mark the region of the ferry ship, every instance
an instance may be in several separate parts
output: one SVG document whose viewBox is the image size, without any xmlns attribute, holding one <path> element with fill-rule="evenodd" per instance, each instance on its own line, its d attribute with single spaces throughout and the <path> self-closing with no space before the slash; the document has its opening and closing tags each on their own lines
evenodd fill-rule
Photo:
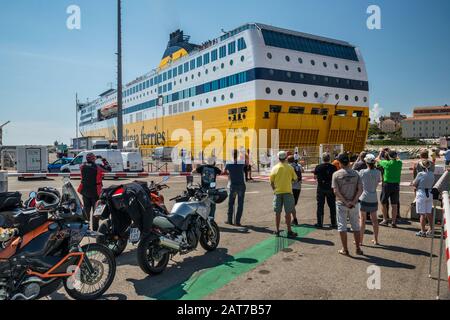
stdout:
<svg viewBox="0 0 450 320">
<path fill-rule="evenodd" d="M 180 29 L 172 33 L 166 50 L 157 68 L 125 85 L 123 91 L 124 140 L 133 140 L 142 148 L 154 148 L 158 146 L 175 146 L 179 141 L 171 141 L 170 136 L 173 131 L 180 128 L 188 129 L 193 135 L 194 121 L 202 121 L 202 130 L 218 129 L 224 133 L 228 129 L 279 129 L 279 149 L 292 150 L 297 147 L 314 147 L 323 144 L 343 144 L 345 151 L 358 152 L 364 149 L 368 132 L 369 116 L 369 91 L 367 71 L 360 50 L 347 42 L 279 28 L 259 23 L 250 23 L 223 34 L 217 38 L 199 45 L 191 43 L 189 38 Z M 111 140 L 116 140 L 117 112 L 117 91 L 112 89 L 102 93 L 96 100 L 81 105 L 78 112 L 80 131 L 85 136 L 103 136 Z"/>
</svg>

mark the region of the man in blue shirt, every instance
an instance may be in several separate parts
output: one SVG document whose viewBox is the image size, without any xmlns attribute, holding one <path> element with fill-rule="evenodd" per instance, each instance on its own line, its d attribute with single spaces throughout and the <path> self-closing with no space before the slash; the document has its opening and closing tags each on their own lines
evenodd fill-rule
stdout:
<svg viewBox="0 0 450 320">
<path fill-rule="evenodd" d="M 445 158 L 445 162 L 446 166 L 450 165 L 450 149 L 447 149 L 444 154 Z"/>
<path fill-rule="evenodd" d="M 238 161 L 238 150 L 234 150 L 233 154 L 234 162 L 226 165 L 225 169 L 225 173 L 229 176 L 229 183 L 230 193 L 228 207 L 228 218 L 226 223 L 232 225 L 233 223 L 233 219 L 234 207 L 236 196 L 238 197 L 238 204 L 235 223 L 236 226 L 241 226 L 241 220 L 243 212 L 245 195 L 246 189 L 245 179 L 244 175 L 245 163 L 241 161 Z"/>
</svg>

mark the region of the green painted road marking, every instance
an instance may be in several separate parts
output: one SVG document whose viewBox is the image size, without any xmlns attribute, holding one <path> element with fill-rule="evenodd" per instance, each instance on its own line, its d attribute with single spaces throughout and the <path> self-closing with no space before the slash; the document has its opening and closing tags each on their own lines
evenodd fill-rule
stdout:
<svg viewBox="0 0 450 320">
<path fill-rule="evenodd" d="M 254 269 L 259 265 L 284 249 L 288 247 L 299 240 L 273 236 L 245 250 L 238 253 L 222 264 L 199 273 L 193 276 L 185 282 L 175 285 L 157 294 L 149 299 L 166 300 L 200 300 L 216 291 L 232 281 L 242 274 L 246 273 Z M 298 237 L 304 237 L 316 229 L 309 226 L 301 226 L 299 227 L 293 227 L 293 230 L 298 233 Z"/>
</svg>

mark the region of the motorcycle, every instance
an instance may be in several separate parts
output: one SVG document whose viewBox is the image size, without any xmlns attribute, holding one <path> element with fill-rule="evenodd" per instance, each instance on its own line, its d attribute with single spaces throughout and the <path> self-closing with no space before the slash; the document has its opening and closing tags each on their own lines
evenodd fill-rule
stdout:
<svg viewBox="0 0 450 320">
<path fill-rule="evenodd" d="M 70 181 L 65 180 L 61 197 L 57 189 L 47 188 L 41 188 L 36 194 L 32 193 L 29 198 L 36 198 L 35 208 L 30 210 L 18 207 L 14 208 L 9 208 L 0 212 L 0 300 L 33 300 L 48 296 L 63 286 L 70 297 L 77 300 L 90 300 L 99 298 L 108 290 L 114 279 L 116 271 L 116 263 L 113 255 L 106 247 L 89 241 L 89 239 L 98 237 L 99 233 L 90 231 L 80 200 Z M 87 240 L 87 244 L 81 245 L 82 240 Z"/>
<path fill-rule="evenodd" d="M 116 257 L 121 255 L 129 242 L 134 245 L 138 244 L 140 237 L 140 230 L 132 220 L 128 218 L 127 213 L 123 212 L 122 218 L 123 220 L 122 225 L 127 227 L 125 229 L 118 232 L 114 232 L 113 227 L 113 222 L 110 215 L 100 224 L 98 232 L 102 234 L 97 240 L 97 243 L 102 244 L 109 248 Z M 169 214 L 164 202 L 164 196 L 160 193 L 162 190 L 170 188 L 166 183 L 169 179 L 169 177 L 164 177 L 159 183 L 155 183 L 152 181 L 149 186 L 148 184 L 136 181 L 135 183 L 140 184 L 144 189 L 149 194 L 153 208 L 156 214 Z M 122 197 L 124 192 L 123 186 L 117 187 L 113 187 L 104 189 L 96 206 L 95 217 L 105 216 L 104 213 L 107 206 L 110 214 L 114 209 L 113 199 Z"/>
<path fill-rule="evenodd" d="M 207 190 L 195 185 L 188 186 L 188 192 L 173 199 L 177 202 L 174 206 L 170 215 L 159 215 L 154 218 L 151 232 L 145 237 L 142 238 L 137 248 L 138 262 L 141 269 L 148 274 L 153 275 L 162 273 L 166 268 L 171 255 L 179 254 L 184 255 L 196 249 L 199 243 L 206 251 L 214 251 L 219 244 L 220 238 L 220 231 L 218 226 L 214 220 L 209 217 L 212 203 L 219 204 L 226 200 L 228 196 L 227 189 L 215 189 L 215 183 L 212 183 L 211 189 Z"/>
</svg>

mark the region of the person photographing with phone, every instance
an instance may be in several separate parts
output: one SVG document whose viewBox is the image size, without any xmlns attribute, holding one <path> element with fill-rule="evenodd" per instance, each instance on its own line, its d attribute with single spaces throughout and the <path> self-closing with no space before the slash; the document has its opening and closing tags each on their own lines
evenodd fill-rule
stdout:
<svg viewBox="0 0 450 320">
<path fill-rule="evenodd" d="M 363 252 L 360 247 L 360 230 L 359 207 L 359 199 L 363 192 L 363 187 L 361 179 L 358 172 L 350 168 L 350 160 L 348 154 L 340 154 L 337 158 L 340 164 L 341 169 L 334 173 L 332 179 L 332 185 L 336 198 L 337 219 L 338 229 L 342 244 L 342 248 L 338 253 L 349 257 L 349 253 L 347 241 L 347 217 L 349 219 L 355 242 L 357 255 L 363 255 Z"/>
</svg>

